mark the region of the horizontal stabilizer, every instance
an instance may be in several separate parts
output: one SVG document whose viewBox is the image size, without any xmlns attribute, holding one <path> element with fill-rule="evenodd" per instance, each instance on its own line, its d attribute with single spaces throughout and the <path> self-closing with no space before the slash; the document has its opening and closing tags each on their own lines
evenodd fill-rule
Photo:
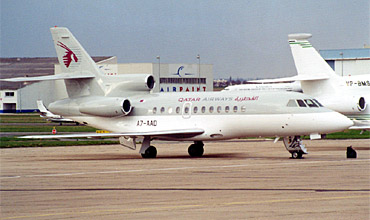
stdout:
<svg viewBox="0 0 370 220">
<path fill-rule="evenodd" d="M 116 137 L 127 136 L 131 137 L 144 136 L 169 136 L 167 137 L 176 136 L 186 136 L 190 137 L 198 135 L 204 133 L 204 129 L 183 129 L 179 130 L 173 130 L 159 131 L 143 132 L 139 132 L 117 133 L 85 133 L 75 134 L 53 135 L 38 135 L 22 136 L 18 138 L 35 139 L 52 139 L 73 138 L 90 138 L 111 137 Z"/>
<path fill-rule="evenodd" d="M 88 74 L 80 75 L 82 74 L 77 75 L 69 74 L 59 74 L 57 75 L 53 75 L 34 77 L 20 77 L 16 78 L 0 79 L 0 81 L 15 82 L 31 82 L 46 81 L 55 80 L 74 79 L 86 79 L 93 78 L 96 76 Z"/>
</svg>

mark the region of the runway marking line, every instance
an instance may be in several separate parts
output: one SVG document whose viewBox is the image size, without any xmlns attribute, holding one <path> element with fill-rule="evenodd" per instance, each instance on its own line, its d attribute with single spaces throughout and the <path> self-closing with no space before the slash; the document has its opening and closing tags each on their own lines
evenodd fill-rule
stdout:
<svg viewBox="0 0 370 220">
<path fill-rule="evenodd" d="M 69 176 L 80 175 L 103 174 L 126 173 L 144 172 L 163 171 L 189 170 L 190 169 L 199 169 L 232 168 L 244 167 L 259 166 L 281 166 L 290 165 L 294 164 L 294 166 L 309 164 L 322 163 L 332 163 L 347 162 L 345 163 L 354 162 L 366 162 L 370 161 L 370 159 L 358 159 L 356 160 L 348 160 L 326 161 L 307 161 L 295 163 L 291 162 L 280 163 L 258 164 L 248 164 L 213 166 L 186 167 L 176 167 L 148 169 L 121 170 L 106 171 L 94 172 L 80 172 L 72 173 L 38 174 L 30 175 L 18 176 L 20 175 L 14 176 L 6 176 L 0 177 L 0 179 L 11 179 L 22 178 L 43 177 L 52 177 Z"/>
<path fill-rule="evenodd" d="M 21 216 L 7 217 L 1 219 L 3 220 L 15 219 L 30 218 L 43 217 L 58 216 L 69 215 L 74 216 L 77 214 L 95 214 L 99 213 L 100 214 L 107 213 L 118 212 L 122 214 L 129 213 L 141 212 L 156 211 L 171 210 L 192 208 L 201 207 L 227 206 L 246 205 L 266 204 L 279 203 L 283 203 L 311 201 L 315 201 L 338 200 L 351 199 L 366 198 L 370 198 L 370 195 L 363 195 L 359 196 L 343 196 L 331 197 L 313 198 L 291 199 L 268 200 L 262 201 L 255 201 L 237 202 L 233 202 L 210 204 L 198 204 L 178 205 L 174 206 L 152 207 L 139 208 L 123 209 L 111 209 L 101 210 L 85 211 L 75 212 L 77 211 L 69 212 L 55 213 L 45 214 L 41 214 L 25 216 Z"/>
</svg>

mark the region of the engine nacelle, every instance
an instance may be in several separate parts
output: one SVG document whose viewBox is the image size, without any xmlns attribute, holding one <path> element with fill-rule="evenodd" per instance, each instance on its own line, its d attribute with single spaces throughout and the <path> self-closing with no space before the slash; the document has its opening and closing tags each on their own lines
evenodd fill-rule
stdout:
<svg viewBox="0 0 370 220">
<path fill-rule="evenodd" d="M 80 104 L 79 107 L 79 111 L 84 114 L 92 115 L 96 116 L 109 117 L 123 116 L 127 115 L 131 112 L 132 108 L 131 104 L 129 100 L 124 98 L 108 97 L 102 97 L 97 100 L 85 102 Z"/>
<path fill-rule="evenodd" d="M 356 113 L 364 111 L 366 109 L 367 105 L 365 98 L 366 97 L 350 96 L 344 96 L 339 99 L 337 99 L 333 100 L 332 97 L 327 99 L 328 100 L 322 99 L 324 100 L 318 100 L 321 101 L 324 106 L 338 112 L 343 113 Z"/>
<path fill-rule="evenodd" d="M 107 76 L 104 78 L 106 91 L 106 95 L 109 96 L 122 96 L 122 93 L 128 94 L 129 93 L 145 92 L 147 93 L 151 91 L 154 87 L 155 85 L 155 81 L 153 76 L 149 74 L 123 74 L 125 75 L 111 76 Z"/>
</svg>

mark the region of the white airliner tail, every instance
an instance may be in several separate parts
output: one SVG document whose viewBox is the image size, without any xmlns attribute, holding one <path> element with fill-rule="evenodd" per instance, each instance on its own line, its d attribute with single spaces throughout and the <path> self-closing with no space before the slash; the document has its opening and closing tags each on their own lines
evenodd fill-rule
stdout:
<svg viewBox="0 0 370 220">
<path fill-rule="evenodd" d="M 53 80 L 65 80 L 67 92 L 69 97 L 74 97 L 94 95 L 104 95 L 103 86 L 99 85 L 98 81 L 103 77 L 103 74 L 96 64 L 68 29 L 63 27 L 54 27 L 50 28 L 55 47 L 60 65 L 61 70 L 61 74 L 33 77 L 22 77 L 6 79 L 1 79 L 0 81 L 17 82 L 33 82 Z"/>
<path fill-rule="evenodd" d="M 308 40 L 312 35 L 310 34 L 290 34 L 288 36 L 291 49 L 294 61 L 298 74 L 298 78 L 302 78 L 301 81 L 302 89 L 305 93 L 313 96 L 327 92 L 332 92 L 337 90 L 344 85 L 344 81 L 340 77 L 336 75 L 334 71 L 315 49 Z"/>
<path fill-rule="evenodd" d="M 337 77 L 334 71 L 321 56 L 310 43 L 308 40 L 313 35 L 309 34 L 290 34 L 288 36 L 291 49 L 298 75 L 301 75 L 313 77 Z"/>
<path fill-rule="evenodd" d="M 90 76 L 90 79 L 79 79 L 65 80 L 67 91 L 70 97 L 90 95 L 103 95 L 104 93 L 102 89 L 99 85 L 97 81 L 104 75 L 90 56 L 81 45 L 73 35 L 67 28 L 63 27 L 54 27 L 50 29 L 60 66 L 62 74 L 69 74 L 79 76 Z"/>
</svg>

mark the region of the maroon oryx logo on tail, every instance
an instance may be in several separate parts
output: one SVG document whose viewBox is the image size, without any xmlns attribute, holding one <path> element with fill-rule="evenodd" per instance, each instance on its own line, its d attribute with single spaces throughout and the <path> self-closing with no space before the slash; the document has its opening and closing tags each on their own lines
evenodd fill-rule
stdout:
<svg viewBox="0 0 370 220">
<path fill-rule="evenodd" d="M 66 51 L 65 50 L 66 54 L 63 57 L 63 59 L 64 63 L 67 68 L 69 67 L 71 62 L 72 62 L 72 57 L 75 62 L 79 61 L 78 60 L 78 59 L 74 52 L 65 45 L 59 41 L 58 40 L 58 44 L 57 45 L 65 49 Z"/>
</svg>

